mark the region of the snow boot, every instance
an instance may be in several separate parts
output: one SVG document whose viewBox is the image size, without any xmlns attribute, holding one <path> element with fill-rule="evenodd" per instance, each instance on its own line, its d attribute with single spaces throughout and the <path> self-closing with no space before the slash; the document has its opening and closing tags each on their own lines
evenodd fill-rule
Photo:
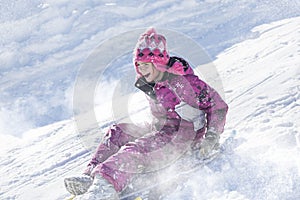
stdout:
<svg viewBox="0 0 300 200">
<path fill-rule="evenodd" d="M 111 184 L 105 179 L 100 175 L 98 173 L 96 176 L 95 174 L 94 180 L 92 185 L 88 190 L 87 192 L 82 195 L 77 196 L 73 199 L 76 200 L 119 200 L 119 198 L 118 194 L 114 188 L 112 184 Z"/>
<path fill-rule="evenodd" d="M 89 176 L 85 175 L 80 176 L 65 178 L 64 181 L 65 186 L 68 192 L 69 192 L 74 195 L 80 195 L 85 193 L 89 189 L 93 182 L 93 178 Z"/>
</svg>

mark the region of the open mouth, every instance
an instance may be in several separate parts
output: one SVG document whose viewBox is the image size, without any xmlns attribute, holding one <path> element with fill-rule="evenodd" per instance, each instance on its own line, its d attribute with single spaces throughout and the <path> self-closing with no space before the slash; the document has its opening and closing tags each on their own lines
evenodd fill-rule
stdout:
<svg viewBox="0 0 300 200">
<path fill-rule="evenodd" d="M 145 73 L 144 77 L 147 78 L 150 76 L 150 73 L 146 74 Z"/>
</svg>

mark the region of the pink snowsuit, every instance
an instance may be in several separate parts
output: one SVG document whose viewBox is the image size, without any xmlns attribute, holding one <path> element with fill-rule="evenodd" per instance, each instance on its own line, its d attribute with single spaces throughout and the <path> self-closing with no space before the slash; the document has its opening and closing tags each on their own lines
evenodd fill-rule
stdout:
<svg viewBox="0 0 300 200">
<path fill-rule="evenodd" d="M 100 174 L 112 184 L 118 192 L 122 191 L 130 182 L 134 175 L 160 169 L 171 164 L 189 149 L 194 147 L 200 142 L 207 130 L 211 130 L 220 134 L 223 132 L 228 107 L 217 92 L 193 74 L 177 75 L 165 72 L 162 80 L 154 84 L 147 83 L 143 77 L 139 78 L 136 83 L 136 86 L 148 95 L 152 114 L 156 120 L 151 127 L 145 128 L 138 127 L 132 124 L 118 124 L 111 127 L 99 145 L 92 159 L 88 165 L 88 170 L 93 169 L 91 175 Z M 182 118 L 176 111 L 176 106 L 183 102 L 204 112 L 206 117 L 205 126 L 196 131 L 193 122 Z"/>
</svg>

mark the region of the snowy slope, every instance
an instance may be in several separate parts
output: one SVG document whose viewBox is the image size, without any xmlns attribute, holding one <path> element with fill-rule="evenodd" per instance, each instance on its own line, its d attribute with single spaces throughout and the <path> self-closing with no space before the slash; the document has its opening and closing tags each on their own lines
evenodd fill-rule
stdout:
<svg viewBox="0 0 300 200">
<path fill-rule="evenodd" d="M 19 1 L 3 0 L 0 4 L 0 164 L 0 199 L 62 199 L 67 196 L 63 183 L 63 177 L 80 173 L 84 168 L 91 155 L 77 131 L 72 115 L 72 105 L 73 85 L 79 68 L 91 51 L 108 38 L 132 29 L 150 26 L 164 27 L 184 33 L 200 44 L 213 59 L 223 82 L 226 98 L 230 108 L 223 140 L 234 130 L 237 134 L 232 152 L 225 155 L 218 161 L 199 171 L 186 183 L 187 187 L 171 195 L 168 199 L 183 199 L 180 195 L 189 195 L 192 187 L 195 199 L 300 199 L 300 164 L 299 105 L 299 79 L 300 75 L 299 54 L 300 7 L 298 1 L 285 0 L 281 1 L 269 1 L 251 0 L 243 1 L 225 0 L 144 2 L 136 1 L 68 1 Z M 110 98 L 103 99 L 95 103 L 102 112 L 97 117 L 100 128 L 88 130 L 81 134 L 89 135 L 94 146 L 98 143 L 102 134 L 115 118 L 111 114 Z M 129 97 L 131 117 L 134 122 L 142 122 L 149 115 L 143 93 L 132 93 Z M 104 85 L 104 93 L 110 93 L 109 86 L 121 77 L 109 73 L 114 79 Z M 130 65 L 130 58 L 122 62 L 119 69 L 123 70 Z M 196 69 L 201 72 L 202 65 Z"/>
<path fill-rule="evenodd" d="M 230 154 L 224 156 L 215 163 L 200 170 L 187 182 L 188 188 L 193 188 L 196 199 L 300 199 L 300 157 L 299 112 L 299 79 L 300 75 L 299 60 L 299 31 L 300 17 L 283 20 L 255 27 L 252 31 L 256 33 L 257 37 L 234 45 L 218 55 L 214 63 L 217 67 L 222 78 L 227 101 L 230 107 L 226 129 L 222 139 L 235 130 L 237 134 L 233 150 Z M 62 177 L 80 173 L 91 155 L 82 144 L 78 136 L 72 120 L 66 120 L 54 124 L 32 130 L 24 134 L 23 140 L 6 150 L 2 150 L 0 162 L 1 186 L 0 194 L 2 199 L 62 199 L 67 196 L 63 186 Z M 136 110 L 143 108 L 137 115 L 147 112 L 143 107 L 144 100 L 142 94 L 134 94 L 137 105 Z M 182 199 L 176 195 L 190 192 L 183 189 L 173 194 L 170 199 Z M 85 133 L 100 136 L 100 131 L 95 129 Z M 109 122 L 109 115 L 105 118 Z M 201 71 L 201 66 L 197 69 Z"/>
<path fill-rule="evenodd" d="M 250 31 L 254 26 L 286 18 L 299 16 L 299 0 L 274 0 L 270 1 L 254 0 L 203 0 L 199 1 L 193 0 L 184 1 L 178 0 L 159 1 L 154 0 L 148 1 L 135 0 L 131 1 L 119 0 L 114 1 L 102 0 L 78 0 L 74 1 L 66 0 L 33 0 L 29 1 L 21 0 L 1 0 L 0 7 L 0 80 L 1 89 L 0 100 L 0 133 L 16 136 L 20 136 L 28 130 L 72 117 L 72 93 L 77 74 L 82 64 L 92 51 L 104 41 L 121 33 L 139 28 L 152 26 L 169 29 L 185 34 L 197 42 L 213 58 L 225 49 L 238 42 L 257 35 Z"/>
<path fill-rule="evenodd" d="M 299 54 L 299 39 L 300 17 L 292 19 L 288 19 L 256 27 L 252 31 L 258 33 L 258 37 L 235 45 L 219 55 L 215 63 L 219 67 L 225 89 L 227 101 L 230 107 L 226 132 L 236 131 L 238 136 L 233 154 L 226 156 L 223 160 L 200 173 L 192 184 L 205 185 L 205 187 L 200 187 L 199 192 L 200 199 L 300 199 L 300 193 L 300 141 L 299 104 L 300 92 L 299 79 L 300 75 Z"/>
</svg>

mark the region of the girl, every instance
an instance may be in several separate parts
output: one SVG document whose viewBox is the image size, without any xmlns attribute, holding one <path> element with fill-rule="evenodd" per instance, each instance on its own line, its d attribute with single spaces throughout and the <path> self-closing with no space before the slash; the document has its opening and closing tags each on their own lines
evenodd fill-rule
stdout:
<svg viewBox="0 0 300 200">
<path fill-rule="evenodd" d="M 194 74 L 192 69 L 186 61 L 181 58 L 175 57 L 170 57 L 166 48 L 166 40 L 164 36 L 157 34 L 154 28 L 150 28 L 145 33 L 141 35 L 134 50 L 134 64 L 138 77 L 135 86 L 141 90 L 147 95 L 154 120 L 151 127 L 138 127 L 132 124 L 118 124 L 111 127 L 99 145 L 83 176 L 78 177 L 65 178 L 65 186 L 70 193 L 77 195 L 76 199 L 88 199 L 115 200 L 119 199 L 118 195 L 130 182 L 135 174 L 147 172 L 160 169 L 172 163 L 189 149 L 199 149 L 200 156 L 206 156 L 218 143 L 220 135 L 224 131 L 225 120 L 228 108 L 227 104 L 223 101 L 218 93 Z"/>
</svg>

